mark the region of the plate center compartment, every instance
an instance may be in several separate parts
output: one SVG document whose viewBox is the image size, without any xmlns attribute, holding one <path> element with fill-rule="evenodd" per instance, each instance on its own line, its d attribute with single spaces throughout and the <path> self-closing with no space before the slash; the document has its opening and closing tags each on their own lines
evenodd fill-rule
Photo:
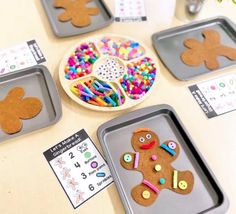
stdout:
<svg viewBox="0 0 236 214">
<path fill-rule="evenodd" d="M 94 70 L 96 75 L 101 79 L 107 81 L 114 81 L 118 79 L 124 75 L 125 69 L 125 65 L 118 57 L 110 56 L 106 56 L 97 60 L 93 66 L 93 70 Z"/>
</svg>

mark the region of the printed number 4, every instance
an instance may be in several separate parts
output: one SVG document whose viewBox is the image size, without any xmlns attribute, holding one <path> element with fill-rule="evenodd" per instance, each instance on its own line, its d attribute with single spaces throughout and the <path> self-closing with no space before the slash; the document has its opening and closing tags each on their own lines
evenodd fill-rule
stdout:
<svg viewBox="0 0 236 214">
<path fill-rule="evenodd" d="M 89 186 L 90 191 L 93 191 L 94 189 L 94 187 L 91 183 Z"/>
</svg>

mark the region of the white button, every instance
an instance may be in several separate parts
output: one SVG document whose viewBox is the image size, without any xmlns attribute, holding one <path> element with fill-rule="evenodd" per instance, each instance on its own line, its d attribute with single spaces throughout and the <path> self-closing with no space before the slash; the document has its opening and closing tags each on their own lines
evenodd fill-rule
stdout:
<svg viewBox="0 0 236 214">
<path fill-rule="evenodd" d="M 171 140 L 168 144 L 168 147 L 173 150 L 176 148 L 176 143 L 172 141 Z"/>
</svg>

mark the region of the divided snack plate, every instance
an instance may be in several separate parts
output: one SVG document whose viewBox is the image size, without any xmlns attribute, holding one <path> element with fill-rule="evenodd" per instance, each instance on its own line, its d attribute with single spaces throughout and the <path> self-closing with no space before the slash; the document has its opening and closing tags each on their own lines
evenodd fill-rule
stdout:
<svg viewBox="0 0 236 214">
<path fill-rule="evenodd" d="M 91 24 L 85 27 L 75 27 L 70 21 L 66 22 L 62 22 L 58 20 L 58 15 L 64 11 L 64 9 L 56 8 L 53 7 L 54 0 L 41 0 L 42 3 L 52 28 L 56 36 L 61 37 L 65 37 L 83 34 L 86 33 L 100 29 L 109 25 L 114 21 L 114 18 L 111 12 L 104 2 L 103 0 L 94 0 L 90 2 L 85 6 L 90 7 L 97 7 L 100 9 L 100 13 L 98 15 L 94 16 L 90 16 L 91 20 Z"/>
<path fill-rule="evenodd" d="M 90 37 L 85 40 L 81 41 L 70 49 L 65 55 L 60 65 L 59 72 L 59 76 L 62 86 L 69 97 L 79 104 L 89 109 L 101 111 L 115 111 L 127 109 L 143 101 L 152 91 L 156 89 L 157 76 L 159 71 L 159 66 L 155 56 L 145 45 L 134 39 L 117 35 L 99 35 L 95 37 Z M 103 87 L 104 90 L 99 90 Z"/>
<path fill-rule="evenodd" d="M 40 65 L 3 75 L 0 76 L 0 100 L 3 100 L 11 89 L 15 87 L 21 87 L 24 89 L 25 93 L 24 97 L 37 97 L 41 101 L 43 106 L 41 111 L 38 115 L 31 119 L 27 120 L 21 120 L 23 124 L 22 129 L 20 132 L 11 135 L 7 134 L 0 130 L 0 141 L 2 141 L 22 135 L 30 132 L 36 130 L 52 125 L 58 122 L 61 117 L 62 113 L 61 104 L 60 98 L 55 84 L 51 75 L 46 67 L 41 65 Z"/>
<path fill-rule="evenodd" d="M 128 213 L 137 213 L 141 214 L 148 213 L 179 213 L 183 214 L 196 213 L 225 213 L 229 205 L 227 197 L 223 191 L 215 177 L 209 168 L 176 114 L 172 107 L 165 105 L 158 105 L 141 109 L 135 111 L 114 119 L 100 126 L 97 132 L 98 138 L 102 146 L 106 158 L 126 211 Z M 160 144 L 167 140 L 172 140 L 178 143 L 180 147 L 180 153 L 178 157 L 171 165 L 179 171 L 190 170 L 194 176 L 194 184 L 192 192 L 186 195 L 178 194 L 166 189 L 162 190 L 158 196 L 157 200 L 150 206 L 145 207 L 136 203 L 131 196 L 131 191 L 133 187 L 141 183 L 143 178 L 141 173 L 133 170 L 127 170 L 122 167 L 120 163 L 120 159 L 123 154 L 127 152 L 135 152 L 131 145 L 131 138 L 134 130 L 145 127 L 153 131 L 159 136 Z"/>
<path fill-rule="evenodd" d="M 192 38 L 196 39 L 199 41 L 203 41 L 202 31 L 207 29 L 211 29 L 215 30 L 220 34 L 221 44 L 234 48 L 236 48 L 236 26 L 231 20 L 226 17 L 221 16 L 196 22 L 192 22 L 189 24 L 159 32 L 152 36 L 152 41 L 155 49 L 160 58 L 167 68 L 177 79 L 182 80 L 188 80 L 200 75 L 205 74 L 211 72 L 215 72 L 215 70 L 210 70 L 203 64 L 199 66 L 195 67 L 189 66 L 183 63 L 180 57 L 183 52 L 187 49 L 183 43 L 185 39 Z M 219 70 L 235 65 L 236 61 L 232 61 L 226 58 L 221 56 L 217 58 L 220 64 Z"/>
</svg>

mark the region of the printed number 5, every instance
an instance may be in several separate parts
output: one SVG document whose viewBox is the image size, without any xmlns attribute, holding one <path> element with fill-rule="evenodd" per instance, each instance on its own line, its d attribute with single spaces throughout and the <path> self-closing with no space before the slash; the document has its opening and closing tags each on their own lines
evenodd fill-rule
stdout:
<svg viewBox="0 0 236 214">
<path fill-rule="evenodd" d="M 94 187 L 91 183 L 89 186 L 90 191 L 93 191 L 94 189 Z"/>
<path fill-rule="evenodd" d="M 82 178 L 85 179 L 87 178 L 87 175 L 85 173 L 81 173 Z"/>
</svg>

